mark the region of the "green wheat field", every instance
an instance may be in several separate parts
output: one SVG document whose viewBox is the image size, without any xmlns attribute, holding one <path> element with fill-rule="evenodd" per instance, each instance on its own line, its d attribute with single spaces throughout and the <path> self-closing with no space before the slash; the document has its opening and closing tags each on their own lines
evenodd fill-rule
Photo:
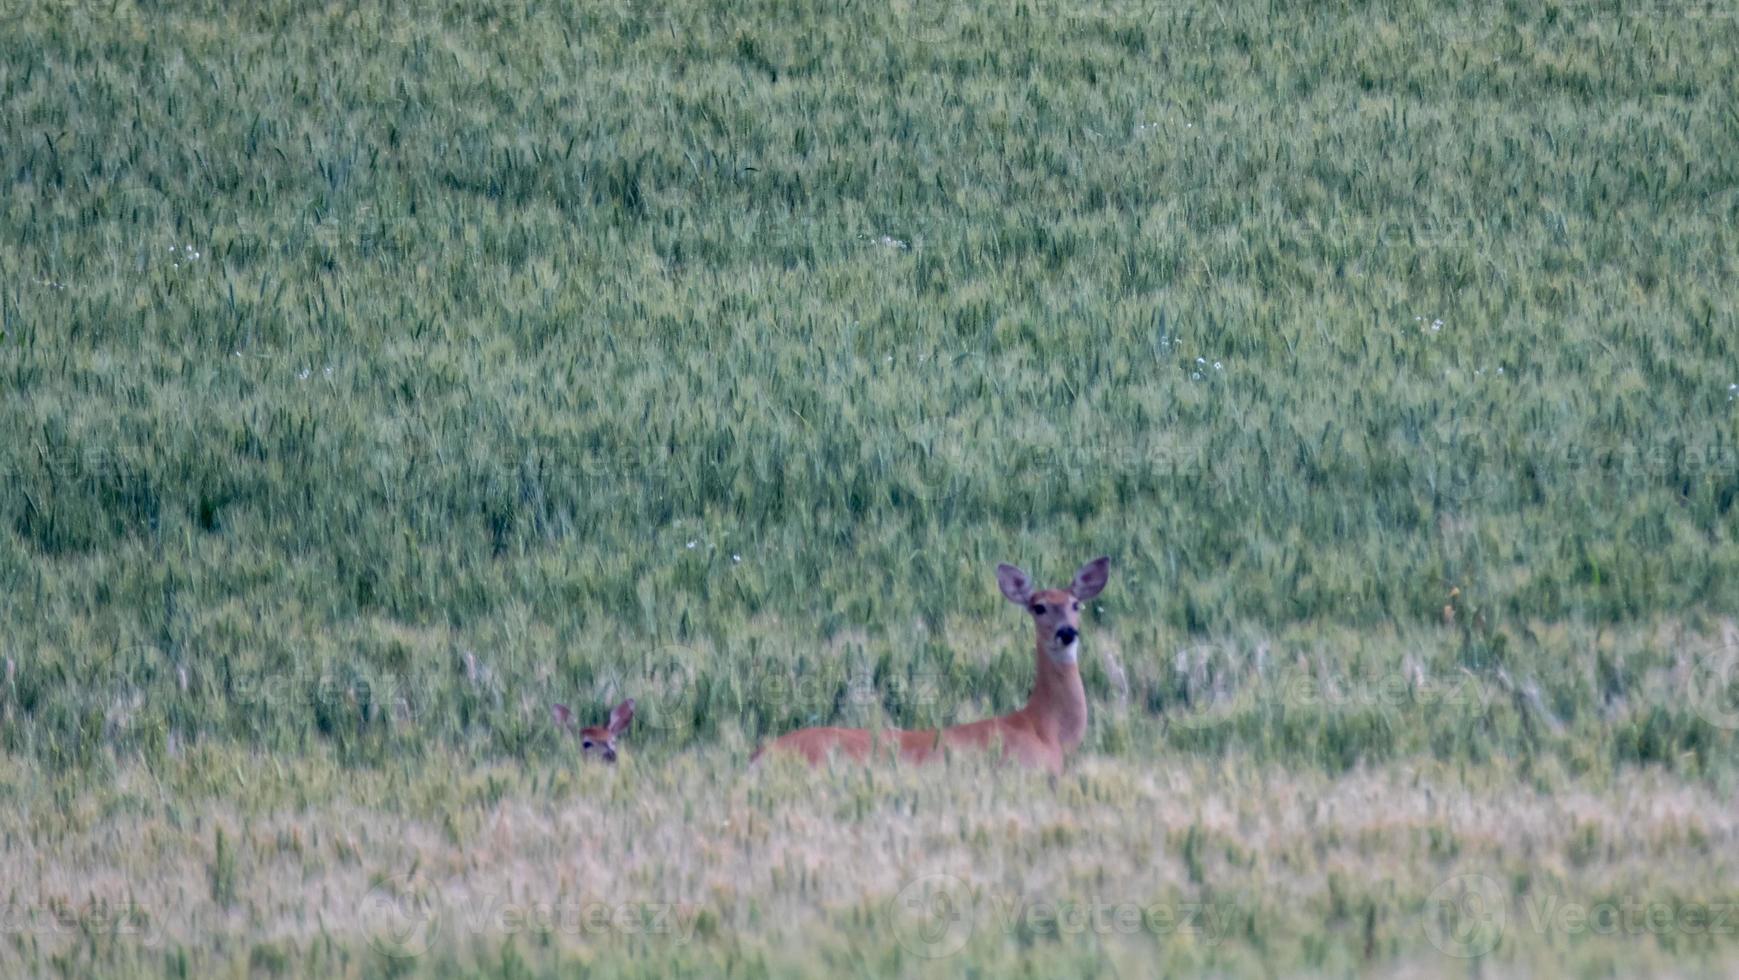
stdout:
<svg viewBox="0 0 1739 980">
<path fill-rule="evenodd" d="M 0 975 L 85 977 L 406 976 L 1729 976 L 1739 969 L 1739 10 L 1737 0 L 611 0 L 49 1 L 0 12 Z M 1110 587 L 1082 616 L 1090 731 L 1060 779 L 964 755 L 930 768 L 747 764 L 758 743 L 808 723 L 925 728 L 1019 708 L 1033 675 L 1030 621 L 997 594 L 994 564 L 1010 560 L 1054 587 L 1095 554 L 1113 557 Z M 627 696 L 640 706 L 617 765 L 587 764 L 549 715 L 558 701 L 592 724 Z"/>
</svg>

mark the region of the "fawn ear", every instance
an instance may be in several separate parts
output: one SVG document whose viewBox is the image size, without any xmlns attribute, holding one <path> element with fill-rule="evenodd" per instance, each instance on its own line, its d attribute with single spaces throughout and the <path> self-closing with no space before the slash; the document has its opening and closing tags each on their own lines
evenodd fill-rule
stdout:
<svg viewBox="0 0 1739 980">
<path fill-rule="evenodd" d="M 557 725 L 566 729 L 571 729 L 573 722 L 572 712 L 566 704 L 554 703 L 551 707 L 552 715 Z"/>
<path fill-rule="evenodd" d="M 627 729 L 632 719 L 636 703 L 631 698 L 623 701 L 612 711 L 608 725 L 608 731 L 612 737 L 619 735 Z"/>
<path fill-rule="evenodd" d="M 1015 604 L 1025 606 L 1032 596 L 1032 583 L 1023 571 L 1015 566 L 1004 563 L 997 566 L 997 579 L 1000 588 L 1005 597 Z"/>
<path fill-rule="evenodd" d="M 1101 592 L 1107 583 L 1109 561 L 1109 557 L 1099 557 L 1082 566 L 1071 585 L 1070 593 L 1079 600 L 1090 600 Z"/>
</svg>

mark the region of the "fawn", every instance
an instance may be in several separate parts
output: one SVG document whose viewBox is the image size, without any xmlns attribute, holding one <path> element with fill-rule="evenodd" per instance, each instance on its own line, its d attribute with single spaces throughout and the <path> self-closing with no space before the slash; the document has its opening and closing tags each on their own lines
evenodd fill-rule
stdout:
<svg viewBox="0 0 1739 980">
<path fill-rule="evenodd" d="M 1088 719 L 1086 698 L 1077 667 L 1080 607 L 1100 593 L 1108 579 L 1109 559 L 1102 556 L 1082 566 L 1068 589 L 1035 591 L 1027 575 L 1014 565 L 1002 564 L 997 567 L 998 584 L 1005 597 L 1029 611 L 1036 627 L 1036 675 L 1026 707 L 1007 715 L 935 731 L 869 730 L 831 727 L 806 728 L 785 734 L 754 753 L 751 764 L 767 750 L 799 754 L 812 765 L 821 763 L 836 749 L 855 760 L 866 760 L 879 745 L 882 751 L 912 763 L 923 763 L 947 748 L 985 749 L 999 744 L 1004 757 L 1061 774 L 1065 755 L 1079 746 L 1085 735 Z"/>
<path fill-rule="evenodd" d="M 580 728 L 577 733 L 581 741 L 582 758 L 597 759 L 612 764 L 617 761 L 616 738 L 626 731 L 633 717 L 636 702 L 631 698 L 623 701 L 612 710 L 607 725 Z M 566 731 L 574 732 L 574 722 L 572 712 L 565 704 L 552 704 L 552 713 L 557 724 Z"/>
</svg>

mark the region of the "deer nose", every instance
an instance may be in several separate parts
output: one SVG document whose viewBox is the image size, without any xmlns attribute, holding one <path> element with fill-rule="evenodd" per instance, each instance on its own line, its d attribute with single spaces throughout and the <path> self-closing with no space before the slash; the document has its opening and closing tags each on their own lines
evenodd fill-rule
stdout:
<svg viewBox="0 0 1739 980">
<path fill-rule="evenodd" d="M 1075 628 L 1070 626 L 1063 626 L 1057 630 L 1056 636 L 1059 641 L 1066 645 L 1074 642 L 1077 638 L 1079 634 Z"/>
<path fill-rule="evenodd" d="M 613 764 L 617 761 L 617 754 L 613 748 L 606 748 L 603 753 L 602 757 L 605 762 Z"/>
</svg>

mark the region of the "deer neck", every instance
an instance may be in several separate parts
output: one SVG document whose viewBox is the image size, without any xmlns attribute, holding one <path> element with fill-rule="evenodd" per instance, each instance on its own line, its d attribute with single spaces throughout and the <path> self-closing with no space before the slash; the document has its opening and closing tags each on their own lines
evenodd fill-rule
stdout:
<svg viewBox="0 0 1739 980">
<path fill-rule="evenodd" d="M 1062 663 L 1055 660 L 1047 653 L 1044 638 L 1040 637 L 1036 643 L 1035 655 L 1036 665 L 1034 684 L 1024 713 L 1037 734 L 1047 741 L 1053 741 L 1065 751 L 1071 751 L 1083 741 L 1087 725 L 1087 704 L 1077 665 L 1073 662 Z"/>
</svg>

